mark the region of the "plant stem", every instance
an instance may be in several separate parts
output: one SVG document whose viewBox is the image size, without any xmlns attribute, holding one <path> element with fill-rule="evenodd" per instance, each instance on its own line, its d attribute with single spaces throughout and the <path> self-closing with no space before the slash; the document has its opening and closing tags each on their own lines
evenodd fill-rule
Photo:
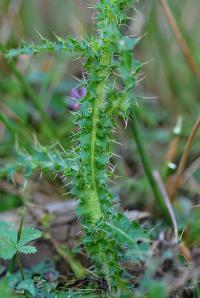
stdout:
<svg viewBox="0 0 200 298">
<path fill-rule="evenodd" d="M 105 100 L 106 92 L 106 84 L 109 73 L 108 68 L 107 68 L 101 73 L 104 78 L 98 85 L 96 89 L 97 96 L 95 100 L 93 111 L 92 127 L 91 136 L 90 163 L 91 172 L 92 186 L 91 190 L 89 192 L 89 208 L 91 215 L 92 220 L 95 222 L 103 215 L 101 209 L 100 201 L 99 199 L 98 192 L 98 188 L 96 180 L 96 163 L 95 159 L 97 154 L 96 153 L 96 145 L 98 126 L 97 128 L 100 118 L 99 120 L 99 115 L 101 107 L 101 103 Z M 109 54 L 105 54 L 105 55 L 101 57 L 101 59 L 105 64 L 105 60 L 109 66 L 109 62 L 110 56 Z"/>
<path fill-rule="evenodd" d="M 18 230 L 18 236 L 17 234 L 18 239 L 17 240 L 19 241 L 21 236 L 24 219 L 25 213 L 26 208 L 24 207 L 23 207 L 21 215 L 20 224 Z"/>
<path fill-rule="evenodd" d="M 99 101 L 97 97 L 95 104 L 93 114 L 92 130 L 91 143 L 91 161 L 90 159 L 91 165 L 91 169 L 92 185 L 92 189 L 90 190 L 89 197 L 89 202 L 90 206 L 89 207 L 91 212 L 91 216 L 93 221 L 97 221 L 102 215 L 100 204 L 98 196 L 96 183 L 95 170 L 95 158 L 96 154 L 95 150 L 96 148 L 95 144 L 96 142 L 97 126 L 99 119 Z"/>
<path fill-rule="evenodd" d="M 138 151 L 139 154 L 144 168 L 145 173 L 148 179 L 150 185 L 155 196 L 155 198 L 160 208 L 168 221 L 169 219 L 169 213 L 167 209 L 162 196 L 159 189 L 152 172 L 152 170 L 150 162 L 144 148 L 144 146 L 140 132 L 137 124 L 136 115 L 134 115 L 134 116 L 131 123 L 132 129 L 133 134 L 135 139 Z"/>
<path fill-rule="evenodd" d="M 14 255 L 10 263 L 9 269 L 9 273 L 12 274 L 14 270 L 16 259 L 16 255 Z"/>
<path fill-rule="evenodd" d="M 24 274 L 23 268 L 19 257 L 19 255 L 17 252 L 16 257 L 16 258 L 19 268 L 22 279 L 23 281 L 25 279 Z"/>
<path fill-rule="evenodd" d="M 25 206 L 22 210 L 21 218 L 20 220 L 20 224 L 18 229 L 17 240 L 19 241 L 20 239 L 23 225 L 25 212 Z M 12 274 L 14 270 L 15 265 L 17 257 L 17 254 L 15 254 L 12 258 L 9 268 L 10 275 L 11 274 Z M 18 261 L 17 259 L 19 265 L 20 260 Z M 20 265 L 21 267 L 21 262 Z M 19 259 L 19 256 L 18 257 Z M 20 270 L 21 272 L 21 269 Z"/>
</svg>

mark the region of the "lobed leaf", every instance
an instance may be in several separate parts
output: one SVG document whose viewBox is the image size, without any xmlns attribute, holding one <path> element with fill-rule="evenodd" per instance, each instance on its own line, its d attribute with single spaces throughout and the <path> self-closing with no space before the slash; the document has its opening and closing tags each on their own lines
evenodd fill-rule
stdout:
<svg viewBox="0 0 200 298">
<path fill-rule="evenodd" d="M 16 229 L 14 225 L 11 223 L 0 221 L 0 257 L 5 260 L 9 260 L 18 252 L 20 252 L 26 254 L 34 253 L 37 251 L 35 247 L 25 245 L 27 244 L 31 241 L 32 241 L 41 237 L 41 232 L 31 227 L 26 227 L 22 229 L 21 237 L 20 238 L 18 242 L 18 234 Z"/>
<path fill-rule="evenodd" d="M 41 231 L 37 230 L 30 226 L 31 227 L 26 227 L 22 229 L 22 231 L 20 239 L 18 243 L 18 246 L 22 246 L 36 239 L 40 238 L 42 234 Z"/>
</svg>

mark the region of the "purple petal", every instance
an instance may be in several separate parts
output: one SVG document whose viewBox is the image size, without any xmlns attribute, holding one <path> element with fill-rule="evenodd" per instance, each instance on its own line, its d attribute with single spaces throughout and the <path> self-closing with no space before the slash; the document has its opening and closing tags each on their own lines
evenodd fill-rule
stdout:
<svg viewBox="0 0 200 298">
<path fill-rule="evenodd" d="M 87 93 L 87 89 L 84 87 L 82 88 L 75 88 L 71 89 L 70 93 L 71 101 L 69 106 L 70 110 L 75 111 L 79 110 L 80 106 L 78 102 L 80 99 L 84 97 Z"/>
<path fill-rule="evenodd" d="M 69 106 L 70 110 L 74 111 L 78 111 L 80 107 L 80 106 L 76 101 L 72 101 L 74 102 L 71 102 Z"/>
<path fill-rule="evenodd" d="M 80 87 L 79 94 L 81 98 L 86 96 L 87 92 L 87 90 L 84 86 L 83 88 L 81 88 Z"/>
<path fill-rule="evenodd" d="M 75 88 L 71 89 L 70 93 L 70 97 L 73 99 L 80 99 L 81 98 L 79 92 L 79 90 Z"/>
</svg>

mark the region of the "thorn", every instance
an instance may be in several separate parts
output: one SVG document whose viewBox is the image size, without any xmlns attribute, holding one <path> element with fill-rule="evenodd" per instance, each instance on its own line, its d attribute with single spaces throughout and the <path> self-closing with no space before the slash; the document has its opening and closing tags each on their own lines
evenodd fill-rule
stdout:
<svg viewBox="0 0 200 298">
<path fill-rule="evenodd" d="M 114 90 L 116 82 L 116 79 L 114 79 L 113 86 L 112 85 L 112 90 Z"/>
<path fill-rule="evenodd" d="M 152 58 L 149 60 L 141 63 L 142 66 L 146 65 L 154 61 L 154 58 Z"/>
<path fill-rule="evenodd" d="M 60 142 L 58 142 L 58 146 L 62 149 L 64 153 L 66 152 L 64 148 Z"/>
<path fill-rule="evenodd" d="M 64 193 L 61 195 L 64 196 L 72 193 L 71 192 L 71 191 L 68 192 Z"/>
<path fill-rule="evenodd" d="M 128 121 L 128 119 L 126 119 L 125 122 L 125 131 L 127 129 Z"/>
<path fill-rule="evenodd" d="M 155 99 L 159 100 L 159 97 L 157 96 L 150 96 L 148 97 L 141 97 L 141 99 Z"/>
<path fill-rule="evenodd" d="M 120 158 L 122 157 L 114 153 L 111 153 L 113 154 L 111 155 L 116 157 Z"/>
<path fill-rule="evenodd" d="M 71 180 L 70 182 L 62 186 L 62 188 L 64 188 L 71 184 Z"/>
<path fill-rule="evenodd" d="M 82 58 L 80 55 L 79 57 L 77 57 L 71 60 L 74 61 L 78 60 Z"/>
<path fill-rule="evenodd" d="M 109 141 L 117 144 L 118 144 L 122 146 L 122 143 L 119 142 L 115 140 L 111 140 Z"/>
<path fill-rule="evenodd" d="M 133 10 L 138 14 L 143 17 L 143 14 L 138 10 L 134 7 L 133 6 Z"/>
<path fill-rule="evenodd" d="M 145 76 L 143 77 L 142 78 L 137 80 L 136 83 L 137 85 L 141 82 L 145 80 L 146 77 Z"/>
<path fill-rule="evenodd" d="M 95 9 L 96 7 L 94 6 L 96 5 L 88 4 L 87 8 L 91 9 Z"/>
<path fill-rule="evenodd" d="M 73 75 L 71 75 L 74 79 L 81 83 L 82 83 L 82 80 L 79 79 Z"/>
<path fill-rule="evenodd" d="M 139 36 L 134 34 L 129 34 L 128 37 L 132 37 L 137 38 Z"/>
<path fill-rule="evenodd" d="M 41 39 L 44 41 L 47 39 L 45 38 L 44 38 L 36 27 L 34 27 L 34 29 Z"/>
</svg>

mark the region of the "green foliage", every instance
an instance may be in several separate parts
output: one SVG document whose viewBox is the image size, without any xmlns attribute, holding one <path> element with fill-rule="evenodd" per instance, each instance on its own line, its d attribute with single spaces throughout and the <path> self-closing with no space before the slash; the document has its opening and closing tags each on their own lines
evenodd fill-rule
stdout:
<svg viewBox="0 0 200 298">
<path fill-rule="evenodd" d="M 20 292 L 21 291 L 25 292 L 23 291 L 25 291 L 32 295 L 34 297 L 36 297 L 36 292 L 33 280 L 31 279 L 28 279 L 21 281 L 18 285 L 16 289 L 16 290 Z"/>
<path fill-rule="evenodd" d="M 96 276 L 104 285 L 104 289 L 97 291 L 90 285 L 83 289 L 65 289 L 55 294 L 55 286 L 45 281 L 41 272 L 35 277 L 39 271 L 30 272 L 25 271 L 25 278 L 22 282 L 19 273 L 13 289 L 27 297 L 40 297 L 53 298 L 58 297 L 167 297 L 168 279 L 156 277 L 162 264 L 155 257 L 150 263 L 151 253 L 155 252 L 149 248 L 149 236 L 136 221 L 130 222 L 114 205 L 116 201 L 113 189 L 109 189 L 110 180 L 113 179 L 113 152 L 114 132 L 116 128 L 115 119 L 121 116 L 126 122 L 130 114 L 143 121 L 143 137 L 146 149 L 157 164 L 163 159 L 163 149 L 167 149 L 167 143 L 170 139 L 166 124 L 174 112 L 191 113 L 189 119 L 184 119 L 184 131 L 180 138 L 188 136 L 191 127 L 189 123 L 199 111 L 198 103 L 193 99 L 198 97 L 198 83 L 194 81 L 183 65 L 181 51 L 175 51 L 170 57 L 169 52 L 174 50 L 174 43 L 160 14 L 155 7 L 159 1 L 147 1 L 143 7 L 152 13 L 137 23 L 149 22 L 148 28 L 135 28 L 149 32 L 148 37 L 144 39 L 145 46 L 139 48 L 140 58 L 143 50 L 154 52 L 144 53 L 144 57 L 156 57 L 156 63 L 150 63 L 148 67 L 156 66 L 155 73 L 148 76 L 149 90 L 171 100 L 169 110 L 149 101 L 146 107 L 137 113 L 134 104 L 140 99 L 133 95 L 135 86 L 141 77 L 137 77 L 141 69 L 141 63 L 135 59 L 135 48 L 140 38 L 125 36 L 129 12 L 133 6 L 133 0 L 99 0 L 94 15 L 96 22 L 96 34 L 89 35 L 83 40 L 71 38 L 64 39 L 56 36 L 52 42 L 43 37 L 40 45 L 21 43 L 20 48 L 7 51 L 2 47 L 2 74 L 4 73 L 4 58 L 8 58 L 9 62 L 5 68 L 6 76 L 1 76 L 2 101 L 0 119 L 3 128 L 1 132 L 5 141 L 0 147 L 0 154 L 6 160 L 15 150 L 14 141 L 24 150 L 18 154 L 17 161 L 1 162 L 0 178 L 15 180 L 15 172 L 22 174 L 27 178 L 35 171 L 40 171 L 60 178 L 60 174 L 67 182 L 71 181 L 71 192 L 80 202 L 77 212 L 85 232 L 83 242 L 96 268 Z M 73 116 L 69 118 L 66 112 L 66 94 L 73 85 L 70 80 L 60 80 L 62 72 L 71 53 L 82 56 L 84 79 L 78 84 L 87 88 L 87 94 L 80 102 L 80 109 L 75 116 L 75 131 L 71 151 L 66 152 L 69 144 L 66 140 L 73 126 L 69 124 Z M 199 243 L 200 227 L 198 208 L 192 208 L 195 200 L 188 199 L 184 190 L 184 200 L 177 200 L 174 205 L 180 235 L 184 232 L 183 237 L 188 249 Z M 18 55 L 36 55 L 40 53 L 56 53 L 56 62 L 52 68 L 41 67 L 42 71 L 26 77 L 21 74 L 21 59 L 16 59 Z M 135 176 L 125 176 L 126 185 L 117 183 L 118 190 L 126 197 L 128 178 L 131 186 L 130 198 L 131 208 L 139 195 L 139 206 L 144 208 L 149 201 L 149 195 L 145 180 Z M 186 1 L 180 5 L 173 0 L 168 2 L 192 48 L 192 40 L 198 30 L 187 36 L 181 20 L 184 10 L 193 20 L 189 22 L 191 32 L 196 25 L 192 10 L 187 10 Z M 138 290 L 131 288 L 133 274 L 128 275 L 123 264 L 133 267 L 144 264 L 145 259 L 148 266 L 144 267 L 145 275 L 139 282 Z M 42 144 L 49 145 L 57 139 L 65 149 L 61 153 L 51 147 L 31 147 L 32 137 L 35 133 Z M 75 263 L 72 254 L 62 246 L 60 251 L 68 260 L 76 276 L 79 276 L 79 264 Z M 8 288 L 7 281 L 2 280 L 0 287 L 0 297 L 16 297 Z M 150 178 L 155 197 L 162 210 L 162 214 L 166 213 L 165 203 L 156 191 L 154 181 Z M 148 221 L 148 228 L 154 230 L 154 236 L 163 235 L 163 226 L 155 227 Z M 131 148 L 129 153 L 133 151 L 134 144 L 126 138 L 126 146 Z M 36 57 L 30 65 L 34 69 L 40 58 Z M 198 147 L 195 148 L 192 159 L 199 154 Z M 52 56 L 48 56 L 44 64 L 51 62 Z M 133 161 L 137 165 L 136 158 L 131 156 L 131 169 Z M 78 23 L 69 18 L 73 28 Z M 152 34 L 154 49 L 148 39 Z M 199 175 L 195 172 L 194 179 L 199 182 Z M 155 156 L 153 142 L 158 145 Z M 54 91 L 62 88 L 62 95 Z M 199 297 L 198 286 L 194 295 Z M 66 5 L 70 6 L 75 1 L 71 0 Z M 177 263 L 184 271 L 183 264 Z M 13 42 L 15 31 L 9 44 Z M 21 249 L 27 250 L 25 243 Z M 173 75 L 178 69 L 179 75 Z M 6 8 L 9 1 L 4 1 Z M 152 169 L 147 165 L 151 175 Z M 63 69 L 59 63 L 64 64 Z M 144 152 L 139 154 L 146 156 Z M 12 275 L 13 281 L 16 275 Z M 192 285 L 188 282 L 187 287 Z"/>
<path fill-rule="evenodd" d="M 0 192 L 1 199 L 0 212 L 11 210 L 12 210 L 18 207 L 22 206 L 22 201 L 21 197 L 13 194 L 10 194 L 6 192 Z"/>
<path fill-rule="evenodd" d="M 126 251 L 125 255 L 127 260 L 135 262 L 140 261 L 144 261 L 148 257 L 149 249 L 149 234 L 141 228 L 141 226 L 136 222 L 130 222 L 127 217 L 119 213 L 113 219 L 112 223 L 107 222 L 103 221 L 101 226 L 103 231 L 106 232 L 107 238 L 111 237 L 118 243 L 122 246 L 126 248 Z"/>
<path fill-rule="evenodd" d="M 166 285 L 162 282 L 157 282 L 155 281 L 150 284 L 149 285 L 149 293 L 147 297 L 150 298 L 166 298 L 167 296 Z"/>
<path fill-rule="evenodd" d="M 0 257 L 5 260 L 9 260 L 12 259 L 15 254 L 20 253 L 29 254 L 34 253 L 36 252 L 36 248 L 27 244 L 32 241 L 41 237 L 41 232 L 31 227 L 24 227 L 22 230 L 20 237 L 18 241 L 18 234 L 16 229 L 14 225 L 10 223 L 1 221 L 0 224 Z"/>
<path fill-rule="evenodd" d="M 19 271 L 14 274 L 10 275 L 8 279 L 8 283 L 12 289 L 13 293 L 15 293 L 21 296 L 29 298 L 55 298 L 56 293 L 55 295 L 54 291 L 57 285 L 57 280 L 59 275 L 55 268 L 54 263 L 50 261 L 46 261 L 38 264 L 29 269 L 24 269 L 24 280 L 22 280 Z M 49 279 L 50 276 L 50 281 Z"/>
<path fill-rule="evenodd" d="M 15 294 L 10 288 L 9 286 L 9 282 L 7 277 L 6 277 L 2 279 L 1 278 L 0 285 L 0 297 L 13 298 L 24 298 L 24 296 Z"/>
</svg>

